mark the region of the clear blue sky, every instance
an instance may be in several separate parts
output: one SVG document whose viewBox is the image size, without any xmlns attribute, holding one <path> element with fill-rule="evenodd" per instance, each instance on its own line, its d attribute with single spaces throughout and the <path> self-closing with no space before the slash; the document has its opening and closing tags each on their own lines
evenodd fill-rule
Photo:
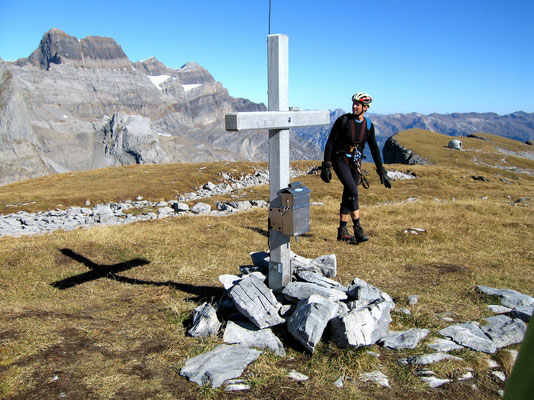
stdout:
<svg viewBox="0 0 534 400">
<path fill-rule="evenodd" d="M 517 111 L 534 112 L 534 0 L 415 0 L 409 1 L 389 0 L 350 1 L 346 0 L 272 0 L 271 32 L 289 35 L 289 104 L 305 109 L 350 109 L 351 97 L 355 91 L 368 91 L 374 100 L 371 112 L 383 114 L 417 112 L 421 113 L 490 112 L 505 114 Z M 89 35 L 113 37 L 133 62 L 154 56 L 169 67 L 178 68 L 189 61 L 198 62 L 229 90 L 230 95 L 267 103 L 266 39 L 268 32 L 268 0 L 127 1 L 27 0 L 0 0 L 0 57 L 7 61 L 29 56 L 37 47 L 44 33 L 54 27 L 81 39 Z"/>
</svg>

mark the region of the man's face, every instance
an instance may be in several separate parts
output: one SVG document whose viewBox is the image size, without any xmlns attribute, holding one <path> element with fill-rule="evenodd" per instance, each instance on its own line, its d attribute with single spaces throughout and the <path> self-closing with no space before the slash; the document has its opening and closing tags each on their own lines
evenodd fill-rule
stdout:
<svg viewBox="0 0 534 400">
<path fill-rule="evenodd" d="M 359 115 L 368 110 L 368 106 L 358 101 L 354 101 L 353 104 L 352 109 L 353 107 L 353 114 Z"/>
</svg>

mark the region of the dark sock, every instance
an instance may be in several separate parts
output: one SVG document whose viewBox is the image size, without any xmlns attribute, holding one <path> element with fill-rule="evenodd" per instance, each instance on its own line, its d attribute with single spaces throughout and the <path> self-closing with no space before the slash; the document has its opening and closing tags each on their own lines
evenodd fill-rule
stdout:
<svg viewBox="0 0 534 400">
<path fill-rule="evenodd" d="M 358 217 L 357 219 L 353 219 L 353 223 L 355 227 L 356 226 L 360 224 L 360 220 Z"/>
<path fill-rule="evenodd" d="M 340 221 L 340 228 L 346 228 L 347 226 L 347 221 Z"/>
</svg>

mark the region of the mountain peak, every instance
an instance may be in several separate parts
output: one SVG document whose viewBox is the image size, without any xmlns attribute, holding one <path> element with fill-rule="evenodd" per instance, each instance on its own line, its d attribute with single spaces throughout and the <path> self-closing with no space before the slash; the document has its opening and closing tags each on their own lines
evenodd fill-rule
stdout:
<svg viewBox="0 0 534 400">
<path fill-rule="evenodd" d="M 167 75 L 174 76 L 175 74 L 171 69 L 167 67 L 160 61 L 155 57 L 150 57 L 150 58 L 140 61 L 135 62 L 134 65 L 136 69 L 150 76 Z"/>
<path fill-rule="evenodd" d="M 94 67 L 107 68 L 120 68 L 127 67 L 131 69 L 132 65 L 120 46 L 112 38 L 96 36 L 89 36 L 80 40 L 76 37 L 72 36 L 57 28 L 52 28 L 44 34 L 38 48 L 26 59 L 18 60 L 17 64 L 31 64 L 43 70 L 48 70 L 52 64 L 69 64 L 75 67 L 83 67 L 90 68 Z"/>
<path fill-rule="evenodd" d="M 43 36 L 50 35 L 58 35 L 67 37 L 71 35 L 69 35 L 63 31 L 57 28 L 53 28 L 43 34 Z"/>
</svg>

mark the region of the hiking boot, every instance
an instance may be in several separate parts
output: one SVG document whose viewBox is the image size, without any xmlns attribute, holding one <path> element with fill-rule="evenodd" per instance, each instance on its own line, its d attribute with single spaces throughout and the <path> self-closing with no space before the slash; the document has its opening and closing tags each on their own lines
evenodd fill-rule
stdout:
<svg viewBox="0 0 534 400">
<path fill-rule="evenodd" d="M 356 244 L 357 242 L 355 237 L 349 233 L 346 227 L 339 227 L 338 229 L 338 233 L 337 240 L 340 241 L 345 241 L 352 244 Z"/>
<path fill-rule="evenodd" d="M 358 224 L 354 226 L 354 231 L 355 235 L 354 236 L 355 240 L 359 243 L 364 242 L 369 240 L 362 227 L 360 224 Z"/>
</svg>

